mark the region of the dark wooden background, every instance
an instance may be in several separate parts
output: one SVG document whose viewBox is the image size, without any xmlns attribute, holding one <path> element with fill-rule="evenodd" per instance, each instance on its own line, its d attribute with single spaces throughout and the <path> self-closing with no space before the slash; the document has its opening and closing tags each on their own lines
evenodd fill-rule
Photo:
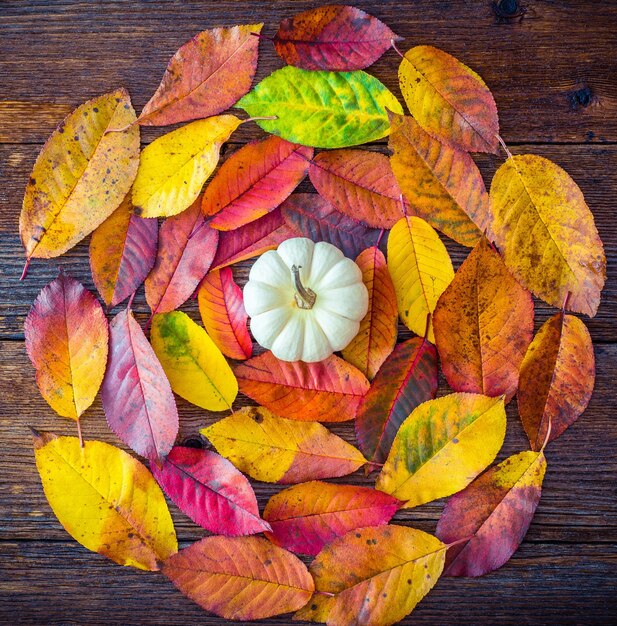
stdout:
<svg viewBox="0 0 617 626">
<path fill-rule="evenodd" d="M 578 181 L 595 216 L 608 258 L 608 279 L 599 313 L 587 322 L 595 343 L 597 378 L 591 405 L 576 425 L 547 449 L 548 467 L 542 499 L 524 544 L 504 568 L 481 579 L 442 579 L 405 624 L 606 624 L 617 621 L 617 416 L 615 394 L 617 367 L 616 285 L 617 253 L 617 1 L 503 0 L 497 10 L 490 0 L 358 1 L 354 3 L 382 19 L 404 38 L 403 48 L 429 43 L 447 50 L 478 71 L 492 89 L 499 108 L 502 134 L 513 153 L 536 153 L 557 161 Z M 177 592 L 163 576 L 120 567 L 82 548 L 65 533 L 47 505 L 37 476 L 27 426 L 74 435 L 74 424 L 55 415 L 38 393 L 23 342 L 23 322 L 33 298 L 62 266 L 91 289 L 86 240 L 58 260 L 33 262 L 27 281 L 18 282 L 24 259 L 18 236 L 18 218 L 24 186 L 38 151 L 60 120 L 82 101 L 122 85 L 129 89 L 138 113 L 157 86 L 170 55 L 193 34 L 209 27 L 265 21 L 264 34 L 274 34 L 279 19 L 320 3 L 307 1 L 263 2 L 220 0 L 210 2 L 136 1 L 0 0 L 0 381 L 0 622 L 10 624 L 222 624 Z M 443 503 L 436 502 L 396 515 L 396 520 L 433 532 Z M 82 418 L 85 437 L 119 443 L 107 428 L 98 399 Z M 217 417 L 180 401 L 181 441 Z M 527 447 L 513 401 L 508 408 L 508 435 L 499 459 Z M 391 51 L 370 70 L 397 94 L 398 57 Z M 172 506 L 179 540 L 185 546 L 205 533 Z M 258 79 L 281 65 L 268 41 L 261 43 Z M 477 158 L 487 182 L 500 161 L 492 157 Z M 239 143 L 260 135 L 256 125 L 245 125 L 233 139 Z M 256 488 L 261 508 L 276 488 L 258 483 Z M 537 304 L 537 327 L 552 313 L 547 305 Z M 447 242 L 457 267 L 467 251 Z M 166 129 L 145 129 L 141 136 L 146 144 Z M 145 320 L 146 310 L 141 290 L 135 306 Z M 333 430 L 351 439 L 352 428 L 342 425 Z M 289 615 L 272 620 L 275 624 L 291 623 Z M 365 484 L 360 472 L 348 481 Z"/>
</svg>

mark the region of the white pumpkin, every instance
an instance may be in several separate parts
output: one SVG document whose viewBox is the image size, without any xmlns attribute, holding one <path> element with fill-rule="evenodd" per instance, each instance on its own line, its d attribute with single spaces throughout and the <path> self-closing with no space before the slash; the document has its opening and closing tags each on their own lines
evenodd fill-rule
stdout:
<svg viewBox="0 0 617 626">
<path fill-rule="evenodd" d="M 334 352 L 345 348 L 358 332 L 360 322 L 368 310 L 368 292 L 362 281 L 362 271 L 336 247 L 326 242 L 315 243 L 309 239 L 300 237 L 284 241 L 277 249 L 266 252 L 254 263 L 244 290 L 244 307 L 251 318 L 250 327 L 255 340 L 281 360 L 314 362 L 323 360 Z"/>
</svg>

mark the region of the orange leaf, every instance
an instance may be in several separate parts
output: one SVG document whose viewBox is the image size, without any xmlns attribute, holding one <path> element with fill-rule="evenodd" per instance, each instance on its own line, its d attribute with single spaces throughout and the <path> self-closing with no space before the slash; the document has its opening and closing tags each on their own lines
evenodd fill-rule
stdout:
<svg viewBox="0 0 617 626">
<path fill-rule="evenodd" d="M 209 536 L 191 545 L 165 561 L 162 568 L 163 572 L 181 592 L 207 610 L 227 619 L 239 621 L 260 619 L 299 609 L 308 601 L 314 588 L 313 581 L 304 564 L 295 556 L 260 537 L 233 537 Z"/>
<path fill-rule="evenodd" d="M 106 367 L 108 350 L 108 324 L 104 313 L 97 299 L 77 281 L 61 272 L 59 276 L 42 290 L 36 298 L 25 321 L 25 339 L 27 352 L 36 370 L 37 384 L 43 397 L 59 415 L 77 420 L 92 403 L 102 382 Z"/>
<path fill-rule="evenodd" d="M 391 228 L 402 215 L 401 204 L 401 191 L 391 168 L 388 157 L 382 154 L 366 150 L 352 149 L 340 149 L 321 152 L 314 157 L 309 169 L 309 176 L 318 193 L 340 212 L 369 226 L 380 228 Z M 407 214 L 413 214 L 409 203 L 405 200 Z"/>
<path fill-rule="evenodd" d="M 403 526 L 389 525 L 353 530 L 329 543 L 311 563 L 310 571 L 315 581 L 316 592 L 312 600 L 295 615 L 294 619 L 314 619 L 312 614 L 331 625 L 378 626 L 389 626 L 404 618 L 430 590 L 436 583 L 443 569 L 447 546 L 434 537 L 422 531 Z"/>
<path fill-rule="evenodd" d="M 369 383 L 361 372 L 335 355 L 317 363 L 291 362 L 284 362 L 277 359 L 269 351 L 239 365 L 234 369 L 241 392 L 280 416 L 303 421 L 339 422 L 353 419 L 360 401 L 368 389 Z"/>
<path fill-rule="evenodd" d="M 256 70 L 259 39 L 250 33 L 260 33 L 263 23 L 205 30 L 199 33 L 181 47 L 170 60 L 160 85 L 138 118 L 138 124 L 161 126 L 212 116 L 230 107 L 249 90 Z"/>
<path fill-rule="evenodd" d="M 393 153 L 390 160 L 392 169 L 405 196 L 413 208 L 414 213 L 445 234 L 463 245 L 474 246 L 490 223 L 489 198 L 479 169 L 469 154 L 450 147 L 428 134 L 413 118 L 390 113 L 391 127 L 389 146 Z"/>
<path fill-rule="evenodd" d="M 249 223 L 273 210 L 285 200 L 305 177 L 313 154 L 313 149 L 288 142 L 276 136 L 271 137 L 245 145 L 227 159 L 207 187 L 203 195 L 202 208 L 205 215 L 216 215 L 209 223 L 213 228 L 224 231 L 232 230 Z"/>
<path fill-rule="evenodd" d="M 270 523 L 272 531 L 264 533 L 275 544 L 300 554 L 315 555 L 327 544 L 349 531 L 357 528 L 387 524 L 401 504 L 396 498 L 384 493 L 368 487 L 332 484 L 318 481 L 313 481 L 288 488 L 272 496 L 268 502 L 264 511 L 264 519 Z"/>
<path fill-rule="evenodd" d="M 215 255 L 219 236 L 217 231 L 204 224 L 199 197 L 188 209 L 177 215 L 166 219 L 160 227 L 158 251 L 154 267 L 145 281 L 146 300 L 153 313 L 165 313 L 176 309 L 190 297 L 208 271 Z"/>
<path fill-rule="evenodd" d="M 490 91 L 478 74 L 449 54 L 431 46 L 422 45 L 413 48 L 406 52 L 399 67 L 399 80 L 402 94 L 412 115 L 425 130 L 455 148 L 472 152 L 486 152 L 497 154 L 499 150 L 498 134 L 499 128 L 496 104 Z"/>
<path fill-rule="evenodd" d="M 198 300 L 200 313 L 204 327 L 216 345 L 227 357 L 238 360 L 250 358 L 252 351 L 252 341 L 247 328 L 248 317 L 244 308 L 242 291 L 234 281 L 232 271 L 228 266 L 219 270 L 209 272 L 202 281 L 198 294 Z"/>
<path fill-rule="evenodd" d="M 556 314 L 544 323 L 529 346 L 521 366 L 519 388 L 517 398 L 519 414 L 533 450 L 539 450 L 545 441 L 549 421 L 551 425 L 550 441 L 560 436 L 584 411 L 591 397 L 595 378 L 595 364 L 592 340 L 583 322 L 576 317 L 562 313 Z"/>
<path fill-rule="evenodd" d="M 369 380 L 373 378 L 384 361 L 392 351 L 396 342 L 397 334 L 398 312 L 396 304 L 396 296 L 384 255 L 374 246 L 363 251 L 356 259 L 356 263 L 361 269 L 364 283 L 368 290 L 369 302 L 368 312 L 361 322 L 358 334 L 342 352 L 343 357 L 362 372 Z"/>
<path fill-rule="evenodd" d="M 440 297 L 435 310 L 433 319 L 435 336 L 443 371 L 452 390 L 480 393 L 493 397 L 504 395 L 508 402 L 516 392 L 519 375 L 519 368 L 533 335 L 534 310 L 532 297 L 511 275 L 498 253 L 493 250 L 486 239 L 482 239 L 458 270 L 452 282 Z"/>
<path fill-rule="evenodd" d="M 143 282 L 154 264 L 157 251 L 158 223 L 155 218 L 142 218 L 132 213 L 132 205 L 129 193 L 117 210 L 93 232 L 91 239 L 89 251 L 92 276 L 97 289 L 107 306 L 115 306 L 134 293 Z"/>
</svg>

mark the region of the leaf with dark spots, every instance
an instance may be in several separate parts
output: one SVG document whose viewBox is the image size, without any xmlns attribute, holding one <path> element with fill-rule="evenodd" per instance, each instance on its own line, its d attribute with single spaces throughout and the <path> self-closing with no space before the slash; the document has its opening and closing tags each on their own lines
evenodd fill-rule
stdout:
<svg viewBox="0 0 617 626">
<path fill-rule="evenodd" d="M 356 258 L 360 252 L 368 247 L 376 245 L 380 235 L 380 230 L 368 227 L 360 222 L 341 213 L 335 209 L 326 200 L 315 194 L 303 193 L 292 195 L 281 207 L 282 214 L 288 227 L 294 230 L 297 235 L 307 237 L 315 242 L 325 241 L 334 245 L 343 251 L 346 256 L 352 259 Z"/>
<path fill-rule="evenodd" d="M 249 90 L 256 70 L 259 39 L 252 34 L 260 34 L 263 23 L 225 28 L 216 28 L 200 32 L 180 48 L 171 59 L 158 89 L 144 108 L 137 121 L 141 125 L 167 125 L 215 115 L 230 107 Z"/>
<path fill-rule="evenodd" d="M 178 415 L 172 391 L 164 371 L 146 337 L 130 311 L 126 309 L 116 316 L 110 326 L 110 345 L 108 366 L 101 390 L 102 403 L 109 426 L 120 439 L 136 452 L 157 464 L 170 452 L 177 436 L 179 425 Z"/>
<path fill-rule="evenodd" d="M 151 471 L 166 493 L 182 511 L 198 524 L 212 533 L 233 536 L 254 534 L 270 530 L 270 525 L 260 518 L 256 497 L 248 480 L 230 462 L 214 452 L 198 449 L 175 446 L 160 467 L 152 464 Z"/>
<path fill-rule="evenodd" d="M 401 39 L 382 22 L 361 10 L 351 6 L 329 5 L 309 10 L 283 20 L 273 40 L 277 53 L 288 64 L 310 70 L 324 70 L 347 71 L 363 69 L 372 64 L 390 48 L 392 41 Z"/>
<path fill-rule="evenodd" d="M 167 219 L 160 227 L 158 252 L 154 266 L 145 282 L 146 300 L 153 313 L 164 313 L 176 309 L 190 297 L 208 271 L 216 253 L 219 233 L 205 224 L 201 211 L 201 201 L 199 197 L 189 209 L 178 215 Z"/>
</svg>

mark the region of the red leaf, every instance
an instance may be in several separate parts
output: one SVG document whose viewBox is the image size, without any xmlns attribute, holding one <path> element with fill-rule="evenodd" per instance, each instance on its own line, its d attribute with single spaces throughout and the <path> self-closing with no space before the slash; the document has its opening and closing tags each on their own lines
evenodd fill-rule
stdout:
<svg viewBox="0 0 617 626">
<path fill-rule="evenodd" d="M 460 542 L 448 549 L 444 575 L 455 576 L 480 576 L 499 568 L 511 557 L 525 536 L 540 499 L 542 484 L 546 468 L 544 453 L 527 451 L 510 457 L 498 465 L 491 468 L 475 480 L 466 488 L 449 499 L 438 522 L 436 534 L 444 543 Z"/>
<path fill-rule="evenodd" d="M 250 358 L 253 348 L 247 325 L 248 317 L 244 308 L 242 291 L 234 281 L 232 271 L 228 266 L 219 270 L 209 272 L 202 281 L 198 294 L 199 309 L 204 327 L 216 345 L 227 357 L 238 360 Z"/>
<path fill-rule="evenodd" d="M 377 463 L 383 463 L 386 459 L 400 425 L 419 404 L 436 397 L 438 381 L 437 356 L 435 347 L 424 339 L 415 337 L 398 345 L 379 370 L 368 392 L 359 405 L 355 426 L 359 447 L 367 458 Z"/>
<path fill-rule="evenodd" d="M 376 246 L 366 249 L 357 257 L 356 262 L 363 274 L 363 281 L 367 289 L 369 297 L 369 310 L 361 322 L 358 334 L 342 352 L 343 357 L 362 372 L 369 380 L 373 379 L 384 361 L 390 354 L 395 346 L 397 335 L 398 312 L 394 288 L 383 253 Z"/>
<path fill-rule="evenodd" d="M 367 487 L 333 484 L 317 481 L 313 481 L 288 488 L 272 496 L 264 511 L 264 517 L 271 525 L 272 531 L 265 534 L 275 544 L 297 553 L 316 556 L 324 546 L 349 531 L 358 528 L 387 524 L 401 504 L 396 498 L 377 490 Z"/>
<path fill-rule="evenodd" d="M 36 371 L 36 381 L 42 396 L 59 415 L 77 420 L 92 403 L 97 393 L 105 372 L 108 350 L 108 324 L 101 306 L 95 297 L 76 280 L 61 273 L 57 278 L 41 290 L 30 310 L 24 324 L 26 351 Z"/>
<path fill-rule="evenodd" d="M 160 468 L 152 464 L 151 471 L 165 492 L 178 507 L 196 523 L 213 533 L 229 536 L 248 535 L 270 530 L 270 525 L 259 517 L 259 512 L 256 498 L 248 479 L 227 460 L 214 452 L 198 449 L 175 446 Z"/>
<path fill-rule="evenodd" d="M 392 40 L 400 40 L 397 35 L 381 21 L 359 9 L 349 6 L 329 5 L 306 11 L 282 21 L 273 40 L 277 53 L 288 64 L 310 70 L 323 70 L 346 71 L 363 69 L 372 64 L 390 48 Z"/>
<path fill-rule="evenodd" d="M 249 90 L 257 67 L 258 39 L 250 33 L 260 33 L 263 24 L 255 24 L 213 29 L 202 31 L 182 46 L 171 58 L 159 87 L 145 107 L 137 120 L 139 124 L 161 126 L 215 115 L 230 107 Z"/>
<path fill-rule="evenodd" d="M 296 233 L 286 225 L 279 207 L 270 213 L 257 220 L 235 230 L 221 233 L 217 250 L 211 269 L 215 270 L 261 254 L 266 251 L 275 248 L 283 241 L 291 237 L 295 237 Z"/>
<path fill-rule="evenodd" d="M 115 306 L 134 293 L 144 280 L 153 267 L 157 251 L 158 223 L 156 219 L 139 217 L 133 213 L 129 194 L 115 212 L 92 233 L 89 251 L 91 272 L 96 288 L 107 306 Z"/>
<path fill-rule="evenodd" d="M 270 136 L 265 139 L 245 145 L 229 157 L 221 167 L 204 192 L 202 208 L 205 215 L 217 215 L 209 222 L 213 228 L 224 231 L 232 230 L 255 220 L 276 208 L 289 196 L 306 175 L 314 149 L 290 143 L 276 136 Z"/>
<path fill-rule="evenodd" d="M 235 622 L 259 619 L 296 610 L 308 602 L 314 589 L 313 581 L 304 564 L 295 556 L 261 537 L 233 537 L 209 536 L 191 545 L 164 561 L 162 571 L 180 591 L 207 610 Z"/>
<path fill-rule="evenodd" d="M 314 363 L 294 362 L 284 362 L 277 359 L 269 351 L 238 365 L 234 370 L 241 392 L 280 416 L 303 421 L 339 422 L 354 419 L 359 403 L 369 387 L 369 383 L 360 371 L 333 354 L 323 361 Z"/>
<path fill-rule="evenodd" d="M 281 207 L 282 214 L 288 226 L 295 231 L 296 235 L 302 235 L 316 242 L 325 241 L 334 245 L 343 251 L 348 258 L 355 259 L 361 251 L 376 244 L 380 235 L 380 230 L 370 228 L 359 222 L 337 211 L 325 200 L 317 194 L 305 193 L 298 193 L 291 196 Z"/>
<path fill-rule="evenodd" d="M 109 427 L 123 442 L 136 452 L 154 462 L 158 462 L 171 450 L 177 436 L 179 424 L 175 400 L 167 378 L 151 346 L 130 310 L 126 309 L 116 316 L 110 326 L 109 356 L 106 374 L 101 389 L 102 402 Z"/>
<path fill-rule="evenodd" d="M 160 229 L 158 253 L 154 267 L 145 282 L 146 300 L 153 313 L 163 313 L 175 310 L 191 296 L 209 269 L 217 250 L 218 232 L 203 224 L 204 219 L 201 213 L 200 197 L 186 211 L 165 220 Z"/>
<path fill-rule="evenodd" d="M 310 180 L 320 195 L 342 213 L 371 227 L 390 229 L 403 215 L 401 201 L 401 190 L 391 168 L 389 158 L 382 154 L 366 150 L 352 149 L 342 149 L 321 152 L 315 156 L 309 169 Z M 405 198 L 406 214 L 410 215 L 414 213 Z"/>
</svg>

